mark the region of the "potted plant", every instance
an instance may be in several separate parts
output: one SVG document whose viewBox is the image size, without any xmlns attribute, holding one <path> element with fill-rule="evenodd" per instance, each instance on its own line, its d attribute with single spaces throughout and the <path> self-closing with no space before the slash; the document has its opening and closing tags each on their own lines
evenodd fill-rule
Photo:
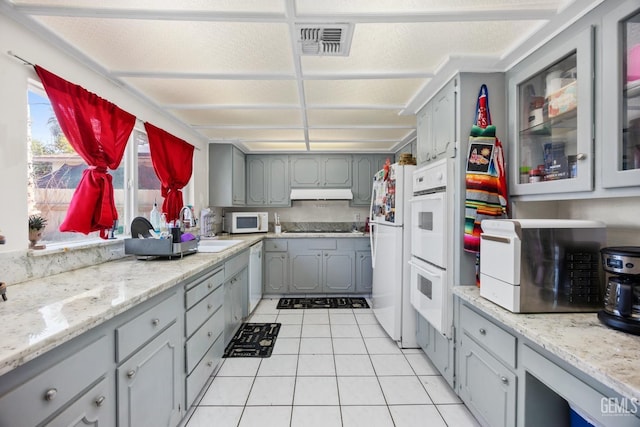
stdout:
<svg viewBox="0 0 640 427">
<path fill-rule="evenodd" d="M 38 245 L 37 243 L 42 237 L 42 232 L 45 227 L 47 223 L 47 219 L 38 214 L 34 214 L 29 216 L 28 220 L 29 228 L 29 234 L 30 248 L 35 249 L 44 249 L 45 245 Z"/>
</svg>

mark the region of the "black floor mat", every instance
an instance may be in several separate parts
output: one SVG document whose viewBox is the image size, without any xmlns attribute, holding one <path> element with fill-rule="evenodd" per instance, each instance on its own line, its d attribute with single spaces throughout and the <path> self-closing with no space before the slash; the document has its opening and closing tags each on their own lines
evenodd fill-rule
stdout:
<svg viewBox="0 0 640 427">
<path fill-rule="evenodd" d="M 226 348 L 223 356 L 224 358 L 241 357 L 259 357 L 263 358 L 270 357 L 272 353 L 281 324 L 279 323 L 243 323 L 238 330 Z"/>
<path fill-rule="evenodd" d="M 365 298 L 351 297 L 318 297 L 316 298 L 281 298 L 278 303 L 276 309 L 302 309 L 325 308 L 370 308 Z"/>
</svg>

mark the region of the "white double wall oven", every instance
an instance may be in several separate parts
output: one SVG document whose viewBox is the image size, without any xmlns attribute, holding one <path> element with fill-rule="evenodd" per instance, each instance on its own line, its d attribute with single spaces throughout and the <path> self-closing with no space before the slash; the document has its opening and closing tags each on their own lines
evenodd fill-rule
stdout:
<svg viewBox="0 0 640 427">
<path fill-rule="evenodd" d="M 454 171 L 454 158 L 446 158 L 419 168 L 413 172 L 413 197 L 410 201 L 411 205 L 411 229 L 410 290 L 411 303 L 418 313 L 445 337 L 452 338 L 453 324 L 453 307 L 452 284 L 450 279 L 453 262 L 452 252 L 449 246 L 453 227 L 454 199 L 453 195 Z"/>
</svg>

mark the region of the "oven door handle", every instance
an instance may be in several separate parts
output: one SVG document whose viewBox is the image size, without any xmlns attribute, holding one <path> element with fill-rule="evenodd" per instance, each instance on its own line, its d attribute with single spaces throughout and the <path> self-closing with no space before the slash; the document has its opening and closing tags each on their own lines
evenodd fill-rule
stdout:
<svg viewBox="0 0 640 427">
<path fill-rule="evenodd" d="M 422 272 L 426 273 L 427 274 L 432 277 L 440 277 L 440 271 L 436 270 L 435 267 L 432 267 L 427 264 L 420 263 L 420 264 L 417 263 L 411 260 L 408 262 L 410 266 L 414 267 Z"/>
</svg>

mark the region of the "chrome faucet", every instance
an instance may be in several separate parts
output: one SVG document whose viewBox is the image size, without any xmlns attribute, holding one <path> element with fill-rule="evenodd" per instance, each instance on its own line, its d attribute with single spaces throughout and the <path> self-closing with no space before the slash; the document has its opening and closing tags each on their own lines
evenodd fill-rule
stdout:
<svg viewBox="0 0 640 427">
<path fill-rule="evenodd" d="M 178 217 L 179 220 L 181 224 L 181 229 L 185 229 L 189 228 L 194 225 L 192 212 L 190 207 L 186 206 L 184 206 L 180 211 Z"/>
</svg>

